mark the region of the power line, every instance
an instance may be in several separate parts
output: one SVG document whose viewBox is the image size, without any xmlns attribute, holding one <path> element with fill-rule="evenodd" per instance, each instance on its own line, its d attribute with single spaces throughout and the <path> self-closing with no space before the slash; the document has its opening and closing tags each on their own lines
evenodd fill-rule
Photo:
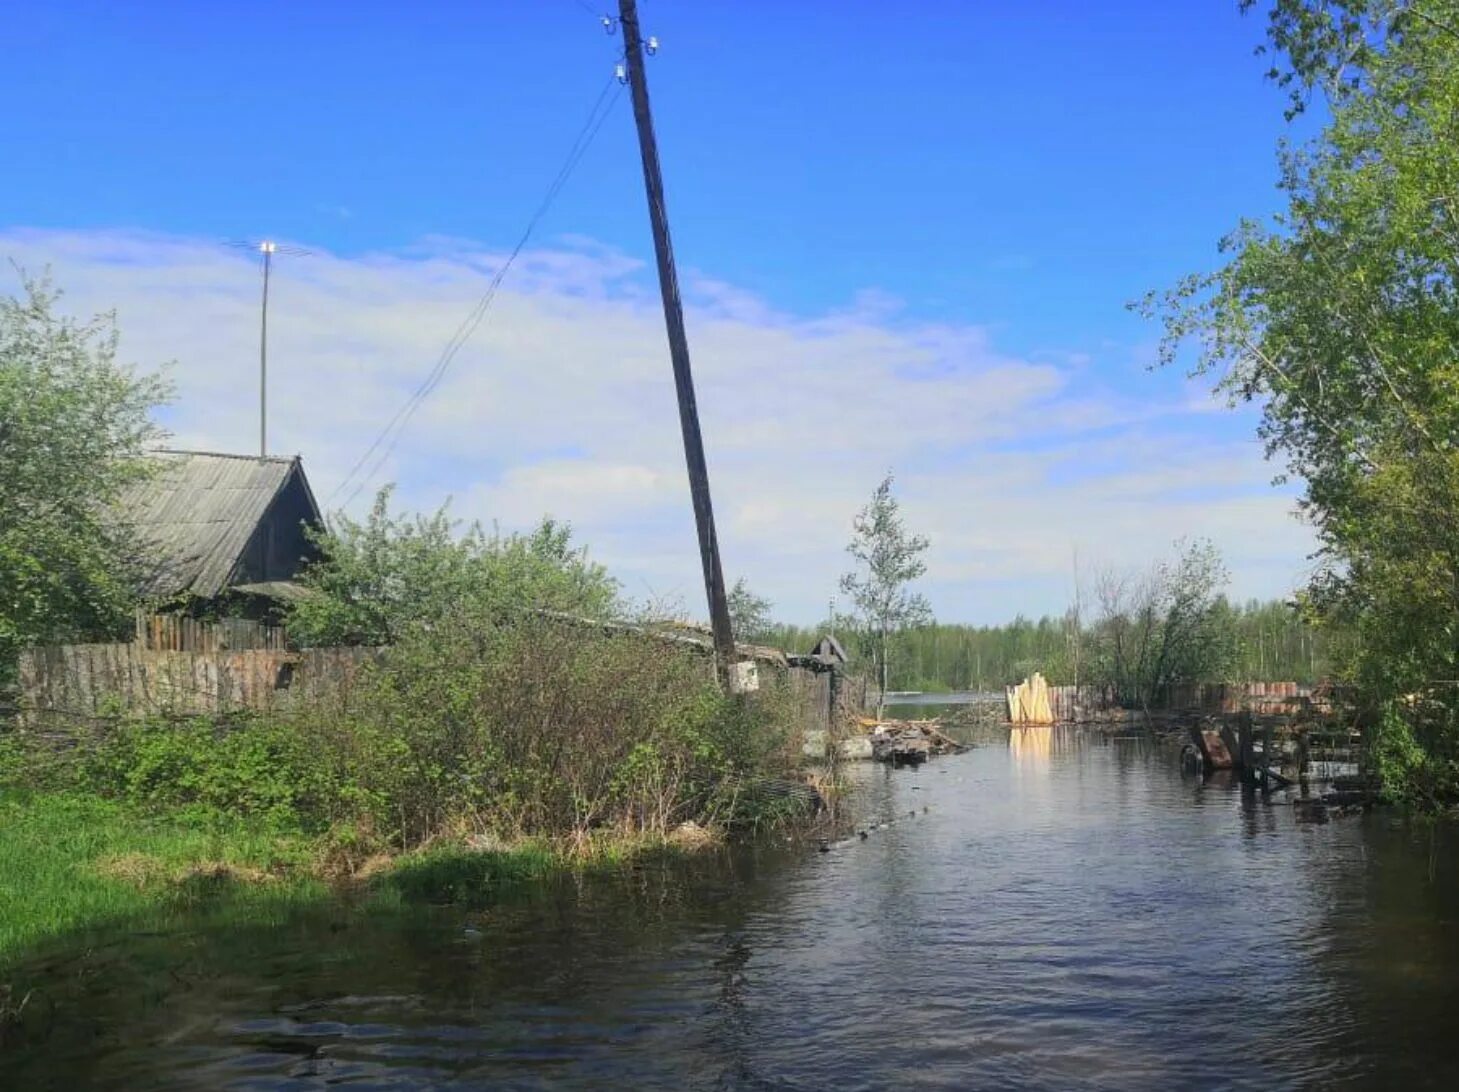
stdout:
<svg viewBox="0 0 1459 1092">
<path fill-rule="evenodd" d="M 326 507 L 354 481 L 354 487 L 340 506 L 346 508 L 379 471 L 394 449 L 415 411 L 440 383 L 457 354 L 484 320 L 504 278 L 583 157 L 617 101 L 622 88 L 615 74 L 606 81 L 560 168 L 508 257 L 497 270 L 484 293 L 451 337 L 431 370 L 326 500 Z M 356 481 L 356 476 L 378 452 L 368 471 Z"/>
</svg>

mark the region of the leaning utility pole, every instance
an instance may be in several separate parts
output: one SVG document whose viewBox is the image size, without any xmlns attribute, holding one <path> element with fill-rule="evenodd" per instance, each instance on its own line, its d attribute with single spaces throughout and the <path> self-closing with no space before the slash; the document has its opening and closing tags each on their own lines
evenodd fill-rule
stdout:
<svg viewBox="0 0 1459 1092">
<path fill-rule="evenodd" d="M 680 295 L 667 219 L 660 165 L 650 110 L 636 0 L 619 0 L 620 20 L 624 36 L 626 67 L 640 147 L 670 351 L 672 360 L 689 479 L 716 653 L 722 678 L 726 677 L 735 658 L 735 643 L 727 603 L 710 494 L 709 480 L 698 417 Z"/>
</svg>

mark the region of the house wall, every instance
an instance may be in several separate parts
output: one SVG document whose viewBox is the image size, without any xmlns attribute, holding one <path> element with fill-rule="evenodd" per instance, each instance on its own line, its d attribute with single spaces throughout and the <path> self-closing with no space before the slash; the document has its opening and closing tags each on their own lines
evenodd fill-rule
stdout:
<svg viewBox="0 0 1459 1092">
<path fill-rule="evenodd" d="M 285 487 L 274 500 L 255 530 L 241 556 L 237 573 L 231 582 L 235 584 L 295 579 L 304 566 L 319 556 L 317 547 L 308 539 L 304 529 L 306 523 L 314 520 L 314 510 L 309 501 L 302 479 L 296 469 Z"/>
</svg>

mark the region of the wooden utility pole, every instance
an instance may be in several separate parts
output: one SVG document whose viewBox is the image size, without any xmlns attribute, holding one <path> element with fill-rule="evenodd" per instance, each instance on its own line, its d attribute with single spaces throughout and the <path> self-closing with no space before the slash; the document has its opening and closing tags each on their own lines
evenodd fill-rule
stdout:
<svg viewBox="0 0 1459 1092">
<path fill-rule="evenodd" d="M 636 0 L 619 0 L 621 26 L 624 38 L 626 66 L 640 148 L 665 318 L 675 381 L 685 453 L 715 647 L 722 678 L 735 660 L 735 641 L 730 620 L 715 527 L 707 468 L 699 423 L 677 275 L 672 251 L 660 165 L 650 108 Z"/>
</svg>

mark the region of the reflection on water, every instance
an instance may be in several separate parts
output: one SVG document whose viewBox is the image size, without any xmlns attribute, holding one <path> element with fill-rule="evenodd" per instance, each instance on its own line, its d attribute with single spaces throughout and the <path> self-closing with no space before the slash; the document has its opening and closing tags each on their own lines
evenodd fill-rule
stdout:
<svg viewBox="0 0 1459 1092">
<path fill-rule="evenodd" d="M 550 886 L 475 914 L 445 907 L 398 913 L 323 906 L 275 922 L 225 923 L 201 917 L 165 934 L 94 936 L 48 968 L 49 1038 L 0 1057 L 0 1087 L 304 1089 L 345 1082 L 373 1088 L 646 1088 L 701 1089 L 1455 1087 L 1459 1069 L 1448 1042 L 1459 1008 L 1459 892 L 1453 831 L 1376 816 L 1313 826 L 1231 783 L 1181 779 L 1173 753 L 1140 739 L 1106 741 L 1063 729 L 1025 729 L 918 769 L 855 768 L 867 834 L 824 853 L 767 843 L 681 871 L 647 870 Z"/>
<path fill-rule="evenodd" d="M 1009 728 L 1009 750 L 1015 766 L 1027 769 L 1041 766 L 1046 767 L 1053 751 L 1053 742 L 1055 730 L 1052 726 L 1025 726 Z"/>
</svg>

